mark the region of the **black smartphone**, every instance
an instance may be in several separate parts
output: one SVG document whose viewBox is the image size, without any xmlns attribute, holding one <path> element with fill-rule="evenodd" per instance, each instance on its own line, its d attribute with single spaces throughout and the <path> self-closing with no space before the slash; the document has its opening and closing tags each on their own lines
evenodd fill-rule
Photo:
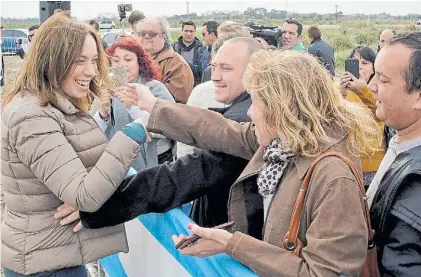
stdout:
<svg viewBox="0 0 421 277">
<path fill-rule="evenodd" d="M 359 79 L 359 60 L 354 58 L 350 58 L 345 60 L 345 71 L 349 72 L 353 75 L 358 79 Z"/>
<path fill-rule="evenodd" d="M 195 234 L 194 234 L 187 236 L 182 240 L 174 247 L 177 249 L 182 249 L 194 243 L 200 239 L 201 237 Z M 232 221 L 225 223 L 211 228 L 218 229 L 222 229 L 226 230 L 230 228 L 234 225 L 234 222 Z"/>
</svg>

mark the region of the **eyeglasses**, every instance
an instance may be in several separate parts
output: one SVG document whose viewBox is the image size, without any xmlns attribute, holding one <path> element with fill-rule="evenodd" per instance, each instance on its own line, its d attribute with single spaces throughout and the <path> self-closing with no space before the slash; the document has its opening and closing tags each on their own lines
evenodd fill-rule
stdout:
<svg viewBox="0 0 421 277">
<path fill-rule="evenodd" d="M 31 42 L 34 35 L 35 34 L 30 34 L 32 35 L 28 35 L 28 39 L 30 43 Z"/>
<path fill-rule="evenodd" d="M 147 34 L 149 38 L 154 38 L 160 34 L 164 34 L 163 32 L 159 33 L 155 31 L 139 31 L 137 34 L 141 37 L 143 38 L 146 37 Z"/>
</svg>

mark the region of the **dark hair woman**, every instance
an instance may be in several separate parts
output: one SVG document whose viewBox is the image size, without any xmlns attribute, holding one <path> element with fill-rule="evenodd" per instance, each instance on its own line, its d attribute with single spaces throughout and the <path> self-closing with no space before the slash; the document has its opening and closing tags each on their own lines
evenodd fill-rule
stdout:
<svg viewBox="0 0 421 277">
<path fill-rule="evenodd" d="M 382 137 L 384 137 L 384 122 L 378 120 L 376 116 L 376 101 L 373 92 L 368 87 L 368 85 L 375 74 L 374 64 L 376 57 L 376 53 L 371 48 L 360 46 L 352 50 L 350 58 L 354 58 L 359 60 L 359 79 L 358 79 L 347 71 L 341 78 L 342 91 L 346 91 L 346 98 L 351 101 L 359 104 L 371 110 L 373 115 L 377 121 L 379 127 L 382 131 Z M 361 160 L 364 180 L 364 184 L 367 188 L 370 184 L 384 156 L 386 148 L 385 139 L 383 139 L 383 142 L 380 148 L 371 156 L 363 156 Z"/>
</svg>

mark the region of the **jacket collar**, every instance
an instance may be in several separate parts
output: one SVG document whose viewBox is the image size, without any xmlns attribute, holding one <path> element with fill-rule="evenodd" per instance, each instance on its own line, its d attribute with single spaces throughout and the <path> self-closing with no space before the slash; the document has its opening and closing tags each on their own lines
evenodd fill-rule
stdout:
<svg viewBox="0 0 421 277">
<path fill-rule="evenodd" d="M 229 110 L 231 108 L 237 104 L 242 102 L 250 98 L 250 94 L 244 91 L 232 102 L 230 106 L 222 108 L 209 108 L 209 110 L 215 111 L 219 113 L 223 114 Z"/>
<path fill-rule="evenodd" d="M 317 39 L 313 39 L 310 44 L 310 45 L 318 41 L 321 41 L 321 38 L 315 38 Z"/>
<path fill-rule="evenodd" d="M 57 93 L 56 96 L 56 101 L 55 101 L 51 104 L 54 106 L 62 112 L 69 115 L 77 113 L 81 111 L 66 97 L 62 95 Z"/>
<path fill-rule="evenodd" d="M 302 41 L 301 41 L 295 45 L 291 50 L 296 51 L 306 51 L 306 49 Z"/>
<path fill-rule="evenodd" d="M 297 169 L 298 176 L 300 180 L 304 178 L 312 163 L 317 157 L 317 156 L 312 157 L 304 156 L 299 155 L 301 156 L 296 156 L 295 160 L 294 158 L 294 163 Z M 336 147 L 340 147 L 339 144 L 345 139 L 347 135 L 340 131 L 336 132 L 332 131 L 328 131 L 328 134 L 333 135 L 331 134 L 336 134 L 332 142 L 328 144 L 323 147 L 321 153 L 323 153 Z M 336 135 L 339 134 L 341 135 Z"/>
<path fill-rule="evenodd" d="M 188 52 L 192 50 L 196 45 L 199 40 L 196 37 L 191 44 L 187 46 L 184 42 L 182 37 L 181 35 L 178 39 L 178 43 L 179 43 L 181 47 L 180 46 L 180 51 L 183 51 Z"/>
<path fill-rule="evenodd" d="M 159 52 L 153 56 L 153 60 L 154 59 L 156 63 L 159 63 L 164 60 L 169 58 L 173 57 L 175 53 L 172 47 L 171 47 L 166 44 L 165 44 L 164 48 Z"/>
</svg>

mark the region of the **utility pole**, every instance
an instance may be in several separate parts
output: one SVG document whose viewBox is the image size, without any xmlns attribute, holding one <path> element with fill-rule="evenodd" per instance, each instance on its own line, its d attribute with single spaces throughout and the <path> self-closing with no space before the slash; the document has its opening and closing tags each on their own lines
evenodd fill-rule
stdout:
<svg viewBox="0 0 421 277">
<path fill-rule="evenodd" d="M 187 15 L 189 15 L 189 6 L 190 2 L 187 1 L 186 3 L 187 9 Z"/>
<path fill-rule="evenodd" d="M 286 16 L 288 19 L 288 0 L 286 0 Z"/>
<path fill-rule="evenodd" d="M 335 5 L 335 14 L 336 26 L 338 23 L 338 9 L 339 5 Z"/>
</svg>

